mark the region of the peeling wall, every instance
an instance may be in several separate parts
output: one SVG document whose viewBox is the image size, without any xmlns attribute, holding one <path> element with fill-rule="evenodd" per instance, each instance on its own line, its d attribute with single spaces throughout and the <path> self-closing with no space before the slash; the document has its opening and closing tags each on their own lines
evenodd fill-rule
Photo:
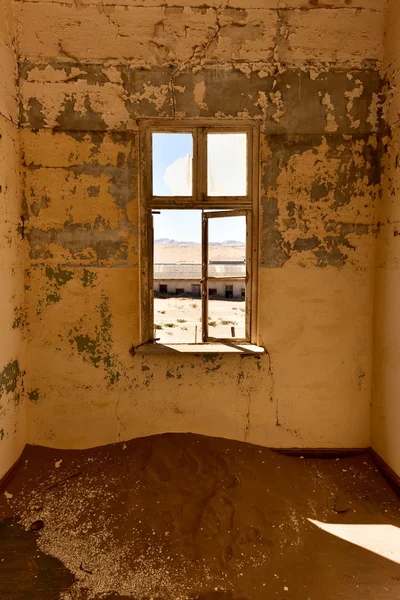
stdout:
<svg viewBox="0 0 400 600">
<path fill-rule="evenodd" d="M 384 73 L 388 85 L 387 100 L 384 111 L 387 127 L 383 140 L 384 152 L 382 162 L 382 205 L 379 217 L 380 223 L 378 241 L 376 282 L 374 356 L 374 379 L 372 413 L 372 446 L 396 473 L 400 475 L 400 447 L 398 431 L 400 420 L 399 388 L 400 384 L 399 362 L 400 356 L 400 321 L 398 308 L 400 300 L 400 216 L 399 208 L 400 194 L 399 162 L 400 158 L 400 100 L 399 95 L 400 73 L 400 42 L 398 38 L 400 23 L 400 7 L 396 1 L 390 0 L 388 8 L 385 37 L 385 50 Z"/>
<path fill-rule="evenodd" d="M 15 36 L 11 0 L 0 0 L 0 197 L 0 386 L 0 478 L 18 458 L 26 442 L 26 408 L 24 402 L 24 330 L 26 315 L 24 297 L 24 265 L 25 257 L 22 239 L 22 198 L 20 180 L 20 152 L 18 128 L 17 75 L 17 67 L 15 53 Z"/>
<path fill-rule="evenodd" d="M 128 0 L 83 2 L 25 1 L 16 4 L 19 36 L 20 112 L 29 259 L 27 282 L 29 341 L 26 388 L 28 400 L 28 442 L 59 447 L 86 447 L 166 431 L 190 431 L 279 447 L 364 447 L 370 444 L 370 417 L 374 264 L 380 184 L 379 158 L 382 92 L 381 69 L 385 0 L 232 0 L 228 5 L 201 0 Z M 172 118 L 253 119 L 261 131 L 260 163 L 261 221 L 259 279 L 259 334 L 268 352 L 260 360 L 229 355 L 130 355 L 129 348 L 139 342 L 139 299 L 138 215 L 139 197 L 138 118 Z"/>
</svg>

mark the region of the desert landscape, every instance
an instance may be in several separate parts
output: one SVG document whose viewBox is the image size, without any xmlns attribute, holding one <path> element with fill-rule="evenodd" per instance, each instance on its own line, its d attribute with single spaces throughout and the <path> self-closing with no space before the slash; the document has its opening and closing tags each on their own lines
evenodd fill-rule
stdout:
<svg viewBox="0 0 400 600">
<path fill-rule="evenodd" d="M 154 249 L 154 263 L 173 264 L 189 264 L 201 263 L 201 245 L 194 242 L 180 242 L 176 240 L 162 239 L 164 240 L 155 240 Z M 228 240 L 219 244 L 209 244 L 208 250 L 209 256 L 209 260 L 214 262 L 237 261 L 245 260 L 245 244 L 232 240 Z"/>
<path fill-rule="evenodd" d="M 194 343 L 201 342 L 202 336 L 201 300 L 187 294 L 179 296 L 162 296 L 156 294 L 154 300 L 154 335 L 160 342 L 169 343 Z M 219 297 L 208 299 L 208 337 L 225 338 L 236 338 L 243 339 L 245 335 L 245 299 L 227 299 Z M 201 254 L 201 245 L 194 242 L 181 242 L 170 239 L 155 240 L 154 249 L 154 264 L 200 264 L 202 259 Z M 243 243 L 231 240 L 217 244 L 209 244 L 209 261 L 226 263 L 245 260 L 245 247 Z"/>
<path fill-rule="evenodd" d="M 154 245 L 154 263 L 184 264 L 201 262 L 201 245 L 194 242 L 178 242 L 175 240 L 155 240 Z M 232 245 L 224 245 L 228 242 L 224 242 L 221 244 L 209 244 L 208 249 L 208 257 L 210 261 L 217 262 L 244 260 L 246 256 L 246 246 L 240 242 L 231 242 Z"/>
<path fill-rule="evenodd" d="M 170 297 L 162 298 L 154 297 L 154 314 L 155 336 L 159 341 L 167 343 L 198 343 L 202 341 L 201 307 L 201 300 L 185 297 Z M 209 316 L 208 323 L 209 327 L 208 336 L 218 338 L 236 338 L 243 339 L 245 335 L 245 301 L 209 299 Z M 232 326 L 235 330 L 232 336 Z"/>
</svg>

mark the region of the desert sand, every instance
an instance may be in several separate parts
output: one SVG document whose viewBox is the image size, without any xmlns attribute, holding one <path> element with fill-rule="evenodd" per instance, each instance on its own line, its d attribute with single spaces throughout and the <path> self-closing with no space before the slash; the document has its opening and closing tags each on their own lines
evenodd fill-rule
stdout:
<svg viewBox="0 0 400 600">
<path fill-rule="evenodd" d="M 201 304 L 201 299 L 182 297 L 171 297 L 159 298 L 155 297 L 154 302 L 155 337 L 164 343 L 196 343 L 196 328 L 198 344 L 202 341 Z M 209 299 L 208 304 L 209 308 L 208 333 L 209 337 L 224 338 L 232 338 L 232 326 L 234 329 L 234 338 L 245 339 L 245 301 L 235 300 Z"/>
<path fill-rule="evenodd" d="M 201 304 L 200 299 L 184 297 L 156 297 L 154 301 L 154 310 L 155 338 L 164 343 L 195 343 L 202 341 Z M 209 332 L 208 337 L 245 339 L 245 300 L 227 300 L 220 298 L 218 299 L 209 299 Z M 154 247 L 154 263 L 171 264 L 202 263 L 201 245 L 183 245 L 156 243 Z M 209 246 L 209 261 L 230 261 L 243 260 L 245 256 L 245 249 L 244 245 L 232 246 Z"/>
<path fill-rule="evenodd" d="M 158 243 L 154 245 L 154 263 L 161 263 L 179 264 L 189 263 L 201 263 L 202 257 L 200 245 L 185 245 L 161 244 Z M 214 261 L 232 261 L 243 260 L 245 257 L 245 246 L 209 246 L 208 250 L 209 256 L 209 260 Z"/>
<path fill-rule="evenodd" d="M 400 596 L 399 548 L 392 543 L 400 523 L 400 501 L 379 473 L 368 453 L 350 458 L 322 459 L 285 456 L 264 448 L 242 443 L 188 434 L 165 434 L 91 450 L 65 451 L 28 446 L 25 450 L 17 472 L 2 492 L 0 499 L 0 587 L 2 600 L 341 600 L 397 600 Z M 356 534 L 363 534 L 364 543 L 369 549 L 357 545 Z M 349 528 L 353 541 L 345 541 Z"/>
</svg>

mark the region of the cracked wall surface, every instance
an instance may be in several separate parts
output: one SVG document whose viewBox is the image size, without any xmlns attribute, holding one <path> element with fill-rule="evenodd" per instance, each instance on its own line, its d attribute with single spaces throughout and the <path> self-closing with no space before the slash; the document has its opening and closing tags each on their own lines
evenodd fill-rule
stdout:
<svg viewBox="0 0 400 600">
<path fill-rule="evenodd" d="M 372 412 L 372 445 L 395 472 L 400 473 L 400 447 L 398 433 L 398 425 L 400 421 L 399 387 L 400 323 L 398 312 L 400 297 L 399 275 L 400 261 L 400 216 L 399 209 L 400 187 L 399 167 L 400 153 L 400 104 L 399 95 L 400 73 L 400 43 L 398 37 L 400 22 L 400 7 L 397 2 L 391 1 L 388 6 L 385 37 L 385 49 L 384 72 L 388 84 L 387 100 L 384 110 L 387 127 L 383 135 L 384 152 L 382 162 L 382 204 L 379 216 L 380 225 L 379 229 L 375 291 L 374 382 Z"/>
<path fill-rule="evenodd" d="M 28 442 L 59 447 L 88 447 L 166 431 L 190 431 L 278 447 L 364 447 L 370 445 L 372 338 L 375 256 L 381 188 L 382 113 L 386 89 L 381 73 L 386 0 L 234 0 L 224 3 L 212 0 L 135 0 L 62 2 L 37 0 L 15 3 L 19 54 L 19 116 L 24 198 L 24 233 L 29 247 L 25 283 L 28 310 L 17 312 L 28 344 L 24 383 L 27 398 Z M 260 193 L 259 336 L 267 351 L 261 359 L 227 355 L 130 355 L 129 348 L 140 343 L 139 226 L 140 170 L 138 120 L 156 117 L 170 119 L 251 119 L 260 131 Z M 0 101 L 17 115 L 15 86 Z"/>
<path fill-rule="evenodd" d="M 29 343 L 27 396 L 30 443 L 79 448 L 165 431 L 191 431 L 280 447 L 366 447 L 370 442 L 373 282 L 380 181 L 382 79 L 379 72 L 383 54 L 384 1 L 235 0 L 230 2 L 128 0 L 112 2 L 19 2 L 16 7 L 19 34 L 20 112 L 29 260 L 27 279 Z M 252 119 L 261 131 L 260 157 L 261 225 L 259 280 L 259 333 L 268 353 L 259 360 L 234 356 L 131 356 L 128 349 L 139 342 L 139 193 L 138 118 Z"/>
<path fill-rule="evenodd" d="M 27 234 L 30 244 L 30 266 L 26 282 L 28 299 L 29 349 L 27 394 L 29 407 L 28 436 L 33 443 L 74 447 L 102 444 L 156 432 L 197 430 L 212 435 L 244 439 L 265 444 L 265 425 L 268 420 L 274 428 L 275 406 L 264 401 L 269 387 L 268 358 L 246 360 L 237 356 L 223 357 L 219 355 L 166 357 L 130 355 L 130 347 L 139 343 L 138 183 L 137 133 L 105 133 L 57 132 L 23 130 L 22 135 L 26 175 L 25 184 L 28 215 Z M 219 389 L 220 401 L 215 403 L 215 388 Z M 247 415 L 252 415 L 251 425 L 246 424 Z"/>
<path fill-rule="evenodd" d="M 21 238 L 22 228 L 21 216 L 22 212 L 22 199 L 20 181 L 20 153 L 18 129 L 17 74 L 17 66 L 15 52 L 15 34 L 11 0 L 0 0 L 0 197 L 0 399 L 0 477 L 9 469 L 19 456 L 26 442 L 25 423 L 26 411 L 24 401 L 24 331 L 26 315 L 24 297 L 24 275 L 25 253 Z"/>
</svg>

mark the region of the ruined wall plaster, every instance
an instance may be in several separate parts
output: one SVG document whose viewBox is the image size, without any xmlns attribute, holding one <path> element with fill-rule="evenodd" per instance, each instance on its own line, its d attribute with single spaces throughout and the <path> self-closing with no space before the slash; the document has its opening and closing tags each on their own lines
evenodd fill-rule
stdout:
<svg viewBox="0 0 400 600">
<path fill-rule="evenodd" d="M 26 408 L 24 402 L 24 330 L 26 319 L 24 295 L 24 265 L 25 259 L 24 246 L 21 239 L 22 229 L 21 214 L 20 153 L 18 127 L 18 109 L 16 81 L 17 77 L 14 29 L 12 15 L 12 3 L 7 0 L 0 0 L 0 197 L 0 386 L 0 478 L 18 458 L 26 442 Z"/>
<path fill-rule="evenodd" d="M 27 313 L 23 316 L 29 349 L 24 367 L 29 442 L 60 447 L 86 447 L 166 431 L 191 431 L 279 447 L 366 447 L 370 442 L 373 280 L 380 182 L 379 148 L 383 92 L 380 71 L 383 51 L 384 0 L 232 0 L 228 3 L 199 0 L 126 0 L 71 3 L 39 0 L 18 2 L 15 9 L 19 39 L 20 114 L 25 211 L 25 233 L 29 246 L 26 280 Z M 259 334 L 268 352 L 260 359 L 226 355 L 196 356 L 132 356 L 128 350 L 139 342 L 139 159 L 138 120 L 154 117 L 174 118 L 253 119 L 261 131 L 260 165 L 261 217 L 259 281 Z"/>
<path fill-rule="evenodd" d="M 17 75 L 17 69 L 15 51 L 15 28 L 13 14 L 13 4 L 11 0 L 1 0 L 0 7 L 0 80 L 2 83 L 2 87 L 0 95 L 0 115 L 16 124 L 18 123 L 18 112 L 17 89 L 16 83 Z"/>
<path fill-rule="evenodd" d="M 387 126 L 383 138 L 382 181 L 382 204 L 379 217 L 379 231 L 377 257 L 375 316 L 374 359 L 374 379 L 372 413 L 372 446 L 397 474 L 400 474 L 400 447 L 398 431 L 400 420 L 400 406 L 398 396 L 400 383 L 399 368 L 400 346 L 400 323 L 398 309 L 400 298 L 400 215 L 399 210 L 400 188 L 399 162 L 400 158 L 400 97 L 399 93 L 400 75 L 400 45 L 398 33 L 400 25 L 400 7 L 396 1 L 390 1 L 386 21 L 384 74 L 387 80 L 387 100 L 384 109 Z"/>
</svg>

